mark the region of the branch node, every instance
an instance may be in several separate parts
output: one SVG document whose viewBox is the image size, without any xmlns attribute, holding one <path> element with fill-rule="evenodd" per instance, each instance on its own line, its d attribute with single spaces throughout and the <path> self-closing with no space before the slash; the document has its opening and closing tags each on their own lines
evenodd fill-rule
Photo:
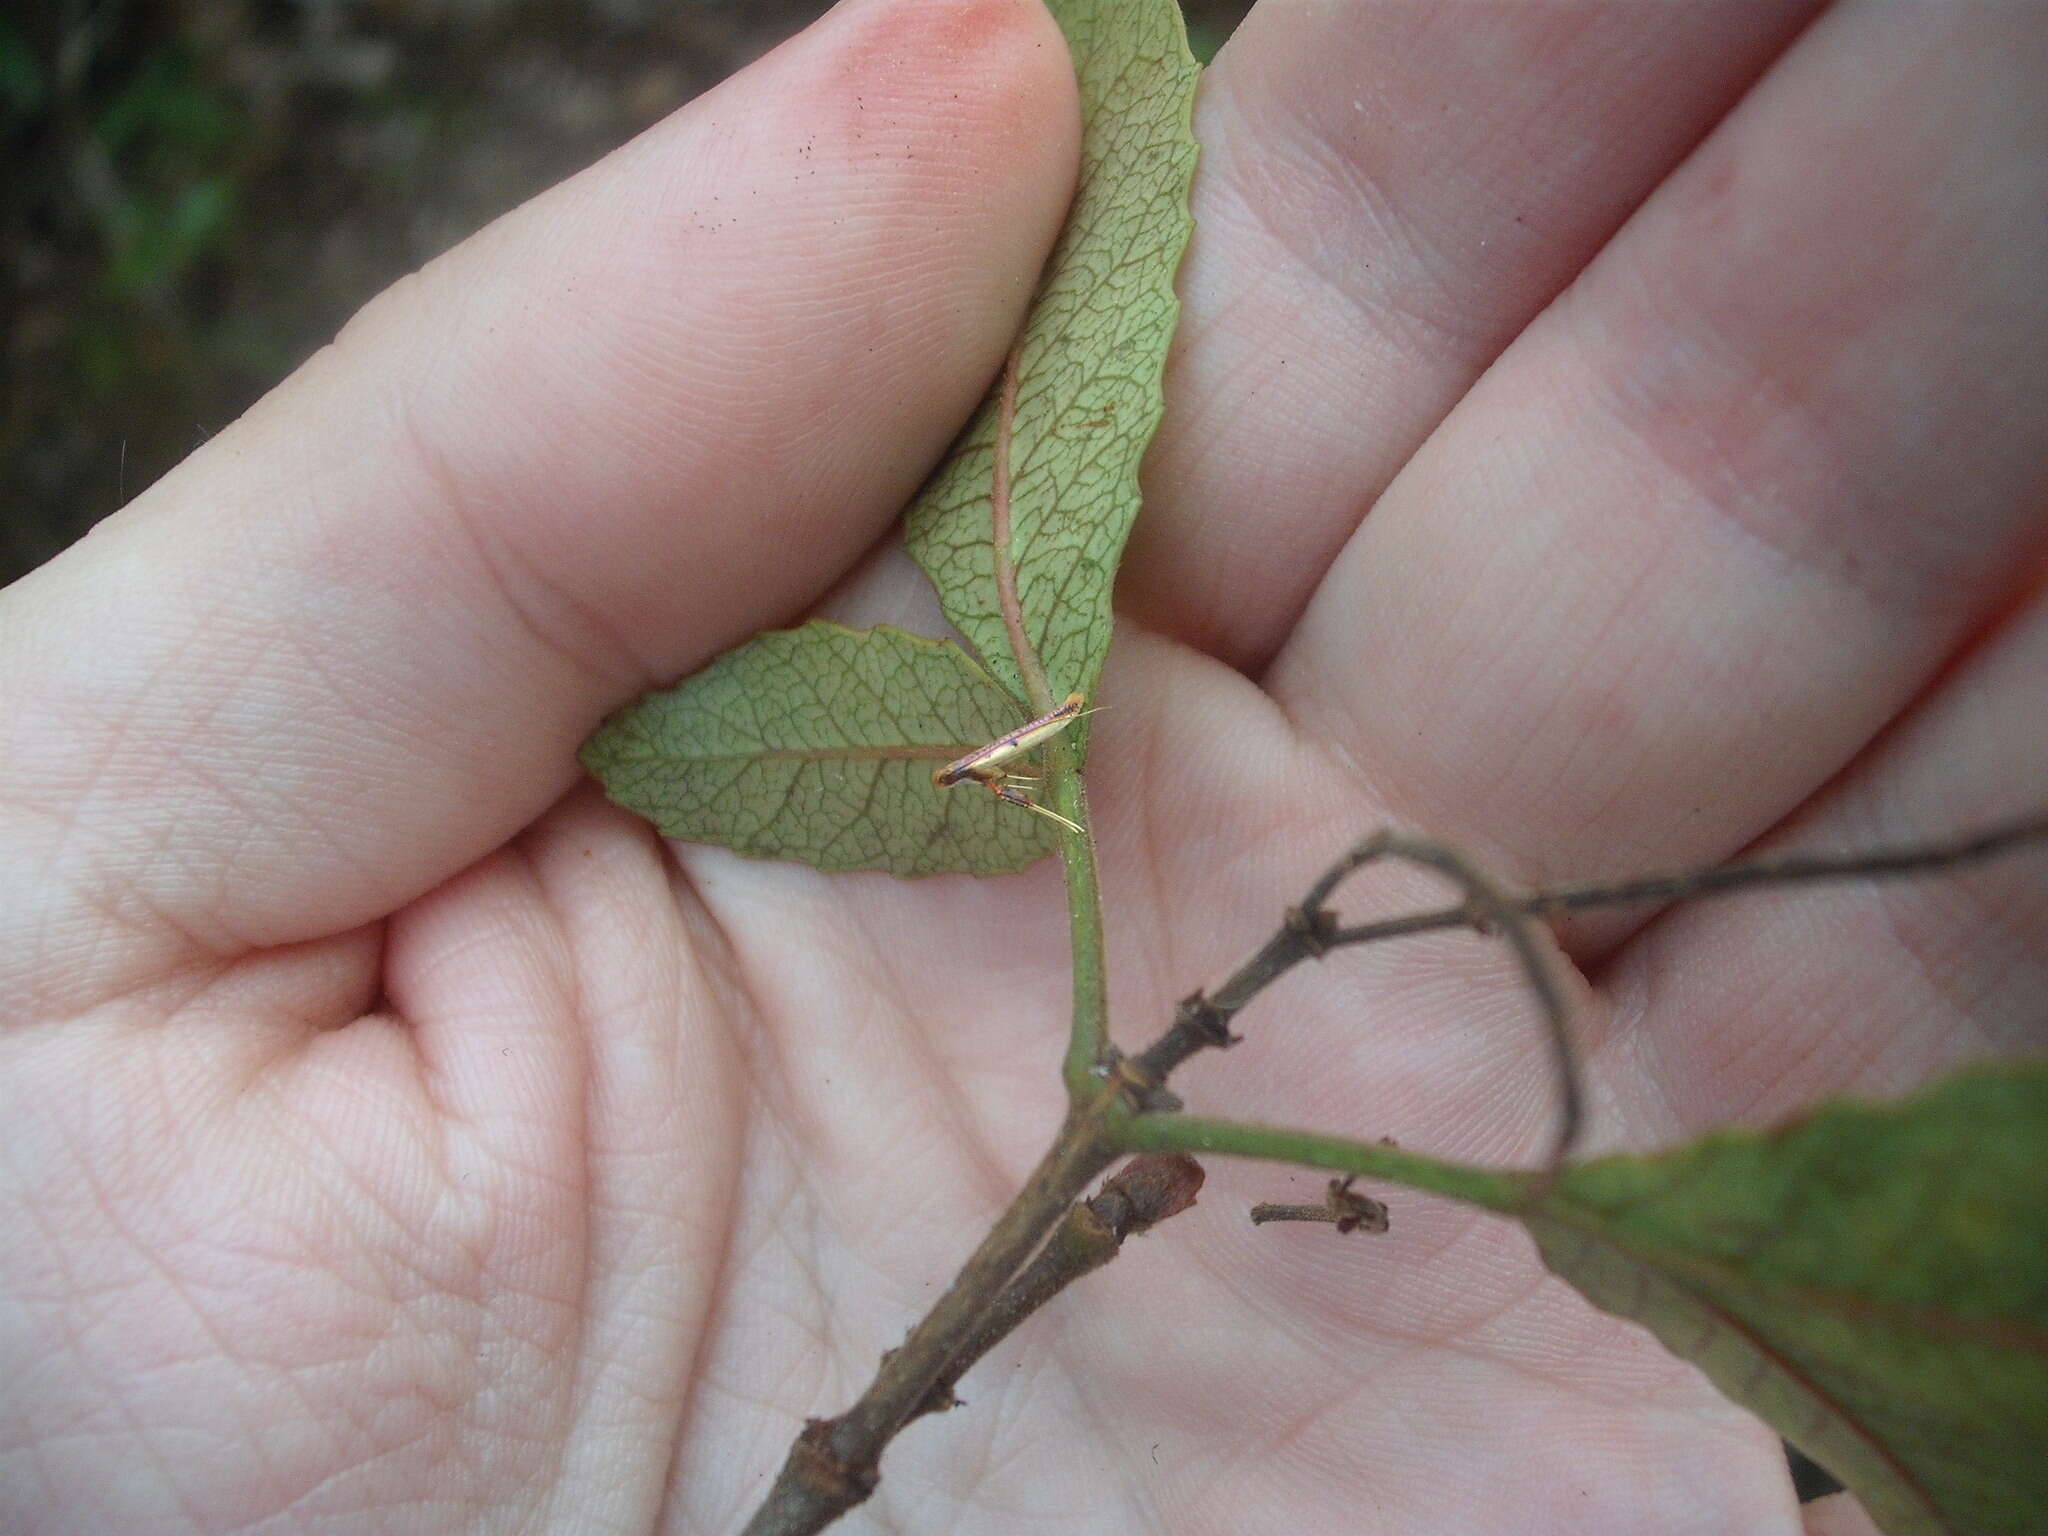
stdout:
<svg viewBox="0 0 2048 1536">
<path fill-rule="evenodd" d="M 1287 931 L 1295 935 L 1302 948 L 1310 957 L 1321 960 L 1334 945 L 1339 926 L 1333 914 L 1318 903 L 1313 905 L 1289 906 L 1284 913 L 1284 925 Z"/>
<path fill-rule="evenodd" d="M 1165 1088 L 1154 1071 L 1143 1058 L 1132 1058 L 1112 1049 L 1107 1059 L 1096 1068 L 1096 1073 L 1109 1084 L 1128 1107 L 1139 1113 L 1180 1111 L 1183 1101 Z"/>
<path fill-rule="evenodd" d="M 1198 989 L 1179 1002 L 1176 1009 L 1176 1026 L 1199 1040 L 1201 1044 L 1217 1049 L 1228 1049 L 1242 1038 L 1229 1031 L 1226 1012 L 1206 996 L 1202 990 Z"/>
<path fill-rule="evenodd" d="M 865 1501 L 879 1484 L 879 1472 L 873 1461 L 861 1462 L 842 1458 L 832 1450 L 830 1442 L 835 1420 L 810 1418 L 793 1445 L 788 1468 L 806 1488 L 844 1510 Z"/>
<path fill-rule="evenodd" d="M 1336 1214 L 1335 1225 L 1340 1235 L 1362 1230 L 1372 1233 L 1385 1233 L 1389 1228 L 1389 1215 L 1385 1204 L 1352 1189 L 1354 1177 L 1348 1175 L 1340 1179 L 1332 1179 L 1327 1186 L 1327 1201 Z"/>
</svg>

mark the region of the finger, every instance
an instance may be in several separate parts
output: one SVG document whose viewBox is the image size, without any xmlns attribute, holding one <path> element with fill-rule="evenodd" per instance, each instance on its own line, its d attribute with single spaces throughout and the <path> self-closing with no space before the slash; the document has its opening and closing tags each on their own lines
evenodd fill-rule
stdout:
<svg viewBox="0 0 2048 1536">
<path fill-rule="evenodd" d="M 1122 592 L 1136 616 L 1251 673 L 1269 659 L 1364 511 L 1477 376 L 1567 282 L 1775 56 L 1815 7 L 1809 0 L 1664 4 L 1584 0 L 1563 4 L 1383 4 L 1336 7 L 1266 0 L 1231 40 L 1205 82 L 1196 124 L 1205 149 L 1196 188 L 1196 234 L 1180 281 L 1186 307 L 1166 392 L 1171 407 L 1146 469 L 1147 502 Z"/>
<path fill-rule="evenodd" d="M 2048 477 L 2048 316 L 2037 287 L 2048 258 L 2048 102 L 2037 87 L 2048 62 L 2048 19 L 2037 8 L 1872 6 L 1833 10 L 1478 386 L 1390 490 L 1338 561 L 1270 679 L 1278 697 L 1383 787 L 1404 818 L 1494 855 L 1529 880 L 1692 863 L 1725 855 L 1757 836 L 1852 758 L 2011 591 L 2039 550 Z"/>
<path fill-rule="evenodd" d="M 121 518 L 10 594 L 1 641 L 0 753 L 10 765 L 8 829 L 24 846 L 0 908 L 40 956 L 92 954 L 91 983 L 198 948 L 219 953 L 339 930 L 387 911 L 505 839 L 572 781 L 575 745 L 608 707 L 805 605 L 888 523 L 998 367 L 1069 195 L 1078 130 L 1071 73 L 1059 35 L 1034 0 L 865 0 L 841 6 L 812 30 L 592 169 L 506 218 L 373 304 L 323 353 Z"/>
<path fill-rule="evenodd" d="M 2039 1003 L 2048 987 L 2048 847 L 2035 845 L 1982 864 L 1903 879 L 1778 892 L 1675 909 L 1618 952 L 1605 975 L 1616 1038 L 1627 1038 L 1613 1068 L 1633 1075 L 1622 1101 L 1658 1106 L 1669 1118 L 1638 1131 L 1665 1139 L 1723 1122 L 1777 1120 L 1830 1092 L 1896 1097 L 1966 1059 L 2048 1051 L 2048 1026 Z M 2048 718 L 2039 707 L 2042 679 L 2048 676 L 2048 595 L 1968 657 L 1824 798 L 1772 835 L 1769 846 L 1849 850 L 1923 842 L 2041 812 L 2048 799 Z"/>
</svg>

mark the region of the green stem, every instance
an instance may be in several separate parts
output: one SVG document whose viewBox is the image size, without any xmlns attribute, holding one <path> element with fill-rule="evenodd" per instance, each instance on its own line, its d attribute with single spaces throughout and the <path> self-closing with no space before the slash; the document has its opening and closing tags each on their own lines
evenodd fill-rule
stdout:
<svg viewBox="0 0 2048 1536">
<path fill-rule="evenodd" d="M 1071 1102 L 1079 1106 L 1104 1092 L 1101 1070 L 1109 1052 L 1106 944 L 1095 847 L 1072 732 L 1050 744 L 1047 755 L 1047 785 L 1053 809 L 1085 829 L 1083 835 L 1061 832 L 1060 845 L 1068 892 L 1073 992 L 1071 1033 L 1062 1069 Z"/>
<path fill-rule="evenodd" d="M 1170 1151 L 1236 1156 L 1318 1167 L 1403 1184 L 1506 1214 L 1521 1213 L 1541 1188 L 1541 1176 L 1451 1163 L 1378 1143 L 1367 1143 L 1291 1128 L 1156 1112 L 1127 1119 L 1115 1132 L 1125 1150 Z"/>
</svg>

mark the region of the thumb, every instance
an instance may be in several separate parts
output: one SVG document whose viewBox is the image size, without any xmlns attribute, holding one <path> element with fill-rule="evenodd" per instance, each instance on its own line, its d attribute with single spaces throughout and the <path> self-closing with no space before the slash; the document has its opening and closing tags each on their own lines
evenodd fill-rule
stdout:
<svg viewBox="0 0 2048 1536">
<path fill-rule="evenodd" d="M 849 0 L 809 31 L 581 175 L 526 205 L 372 303 L 329 348 L 128 510 L 0 601 L 0 759 L 11 764 L 0 834 L 29 849 L 0 875 L 0 953 L 93 995 L 201 950 L 216 955 L 336 932 L 384 914 L 495 846 L 540 812 L 575 776 L 574 747 L 606 709 L 808 603 L 887 527 L 998 368 L 1064 210 L 1078 146 L 1078 117 L 1065 47 L 1037 0 Z"/>
</svg>

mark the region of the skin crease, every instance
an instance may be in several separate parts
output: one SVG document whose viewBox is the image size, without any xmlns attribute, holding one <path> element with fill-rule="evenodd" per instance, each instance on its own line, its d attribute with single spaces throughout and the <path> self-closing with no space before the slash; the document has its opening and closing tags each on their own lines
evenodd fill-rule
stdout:
<svg viewBox="0 0 2048 1536">
<path fill-rule="evenodd" d="M 0 603 L 0 1231 L 0 1529 L 36 1532 L 728 1532 L 742 1523 L 804 1416 L 844 1407 L 997 1212 L 1056 1124 L 1066 940 L 1055 870 L 987 883 L 828 876 L 662 843 L 577 781 L 572 749 L 609 708 L 816 604 L 867 612 L 905 581 L 882 533 L 997 370 L 1071 186 L 1077 117 L 1059 38 L 1032 0 L 849 0 L 808 34 L 385 295 L 237 426 Z M 2046 507 L 2048 17 L 2034 6 L 1266 1 L 1209 74 L 1187 306 L 1091 753 L 1119 1039 L 1141 1045 L 1190 986 L 1218 979 L 1352 837 L 1390 819 L 1453 837 L 1511 880 L 1616 874 L 1779 846 L 1888 842 L 2019 812 L 2048 769 Z M 1215 1164 L 1202 1202 L 1037 1319 L 962 1384 L 969 1408 L 907 1432 L 849 1531 L 1799 1533 L 1776 1440 L 1638 1332 L 1591 1313 L 1502 1225 L 1397 1192 L 1384 1238 L 1248 1226 L 1251 1199 L 1309 1197 L 1322 1175 Z M 1756 898 L 1573 925 L 1596 1149 L 1649 1146 L 1842 1091 L 1896 1094 L 1966 1058 L 2047 1046 L 2048 872 L 2033 858 L 1939 881 Z M 1493 949 L 1449 938 L 1348 955 L 1288 980 L 1239 1020 L 1248 1042 L 1175 1080 L 1191 1103 L 1506 1163 L 1544 1144 L 1550 1100 L 1525 1002 Z M 1362 879 L 1345 912 L 1434 895 L 1425 880 Z M 1836 1500 L 1809 1527 L 1837 1536 L 1861 1518 Z"/>
</svg>

